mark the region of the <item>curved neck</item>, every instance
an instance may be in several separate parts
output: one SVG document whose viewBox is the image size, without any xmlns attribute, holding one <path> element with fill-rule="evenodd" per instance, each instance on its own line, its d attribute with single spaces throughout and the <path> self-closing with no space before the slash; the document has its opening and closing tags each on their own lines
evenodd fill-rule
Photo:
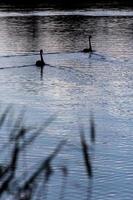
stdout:
<svg viewBox="0 0 133 200">
<path fill-rule="evenodd" d="M 89 47 L 90 51 L 92 51 L 91 40 L 89 36 Z"/>
</svg>

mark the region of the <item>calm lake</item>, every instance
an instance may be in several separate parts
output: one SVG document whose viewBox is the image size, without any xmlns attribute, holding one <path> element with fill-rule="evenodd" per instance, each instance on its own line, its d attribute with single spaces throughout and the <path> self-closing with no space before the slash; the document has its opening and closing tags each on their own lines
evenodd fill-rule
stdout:
<svg viewBox="0 0 133 200">
<path fill-rule="evenodd" d="M 44 158 L 48 156 L 62 139 L 67 140 L 67 144 L 60 153 L 54 165 L 57 171 L 49 183 L 49 187 L 47 199 L 59 199 L 62 181 L 61 173 L 58 166 L 67 166 L 69 170 L 69 174 L 65 189 L 64 199 L 74 200 L 78 199 L 105 200 L 131 200 L 133 195 L 132 185 L 133 175 L 132 169 L 133 165 L 133 92 L 133 10 L 109 10 L 95 9 L 67 10 L 39 9 L 12 9 L 0 8 L 0 101 L 1 107 L 0 111 L 2 114 L 6 106 L 11 104 L 14 110 L 14 115 L 10 116 L 14 120 L 18 118 L 22 109 L 26 110 L 23 119 L 25 126 L 36 128 L 42 126 L 52 116 L 52 121 L 37 138 L 27 151 L 25 157 L 26 167 L 22 160 L 21 167 L 23 172 L 22 165 L 29 170 L 33 169 Z M 89 186 L 82 156 L 79 133 L 81 125 L 83 127 L 89 144 L 94 176 Z M 90 118 L 91 112 L 94 115 L 96 127 L 96 144 L 92 146 L 89 138 Z M 43 56 L 46 63 L 42 71 L 35 66 L 36 60 L 40 59 L 39 54 L 41 48 L 44 52 Z M 0 139 L 0 144 L 1 150 L 8 139 L 7 128 L 1 130 Z M 92 47 L 94 51 L 92 54 L 83 53 L 82 50 L 88 47 L 88 36 L 92 34 Z M 1 162 L 5 161 L 5 155 L 11 150 L 7 150 L 1 157 Z"/>
</svg>

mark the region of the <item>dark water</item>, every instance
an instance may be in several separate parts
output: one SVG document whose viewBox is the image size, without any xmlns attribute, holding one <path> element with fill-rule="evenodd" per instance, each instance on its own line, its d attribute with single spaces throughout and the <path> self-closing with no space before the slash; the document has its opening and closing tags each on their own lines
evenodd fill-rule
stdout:
<svg viewBox="0 0 133 200">
<path fill-rule="evenodd" d="M 88 191 L 92 194 L 92 200 L 106 199 L 110 200 L 115 199 L 131 199 L 132 195 L 132 172 L 133 158 L 132 143 L 133 139 L 132 132 L 132 123 L 133 109 L 132 104 L 133 98 L 133 94 L 132 90 L 133 86 L 133 28 L 133 10 L 108 10 L 96 9 L 66 10 L 37 9 L 33 11 L 29 10 L 18 9 L 11 11 L 1 8 L 0 16 L 0 101 L 3 108 L 10 103 L 14 105 L 17 113 L 19 113 L 19 108 L 26 107 L 27 112 L 25 118 L 25 124 L 37 127 L 51 115 L 56 114 L 56 118 L 38 139 L 35 143 L 33 148 L 27 154 L 27 166 L 30 168 L 36 164 L 36 160 L 40 160 L 45 150 L 47 156 L 60 140 L 64 138 L 68 140 L 68 145 L 61 154 L 59 159 L 60 163 L 68 165 L 70 169 L 70 174 L 69 183 L 66 190 L 66 199 L 85 199 Z M 95 119 L 97 127 L 97 142 L 95 148 L 95 152 L 92 153 L 92 158 L 94 174 L 92 189 L 86 187 L 87 183 L 82 158 L 79 140 L 79 122 L 84 126 L 86 134 L 88 135 L 90 111 L 94 112 Z M 57 176 L 50 185 L 49 199 L 53 199 L 52 193 L 55 194 L 54 199 L 59 199 L 61 177 Z M 42 75 L 39 68 L 36 68 L 35 63 L 39 56 L 39 51 L 42 47 L 44 51 L 44 58 L 47 65 L 45 66 Z M 88 47 L 88 36 L 92 34 L 92 46 L 95 51 L 90 55 L 80 52 L 83 48 Z M 7 134 L 1 134 L 1 143 L 7 140 Z"/>
</svg>

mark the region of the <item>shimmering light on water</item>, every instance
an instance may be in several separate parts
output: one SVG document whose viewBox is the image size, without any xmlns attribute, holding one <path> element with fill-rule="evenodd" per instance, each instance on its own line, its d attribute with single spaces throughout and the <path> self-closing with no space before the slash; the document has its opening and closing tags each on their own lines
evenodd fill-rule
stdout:
<svg viewBox="0 0 133 200">
<path fill-rule="evenodd" d="M 92 196 L 92 200 L 107 199 L 119 199 L 130 200 L 132 196 L 132 182 L 133 148 L 132 123 L 133 109 L 132 105 L 133 99 L 132 81 L 133 73 L 133 46 L 132 39 L 133 31 L 132 26 L 133 18 L 133 14 L 132 10 L 113 11 L 105 10 L 50 11 L 38 10 L 33 12 L 19 10 L 7 12 L 6 10 L 0 10 L 0 17 L 0 101 L 3 108 L 9 103 L 15 104 L 15 118 L 24 105 L 27 110 L 24 121 L 27 126 L 39 127 L 49 116 L 55 114 L 55 119 L 37 139 L 27 154 L 27 166 L 30 168 L 37 164 L 42 158 L 50 153 L 61 139 L 67 139 L 68 143 L 59 156 L 59 161 L 55 161 L 55 167 L 58 162 L 62 164 L 67 164 L 70 170 L 70 175 L 66 192 L 67 199 L 84 199 L 88 189 Z M 94 172 L 94 177 L 93 184 L 88 188 L 81 151 L 79 137 L 79 122 L 83 124 L 87 138 L 89 131 L 89 119 L 91 109 L 94 113 L 97 131 L 97 141 L 95 147 L 95 151 L 91 150 L 92 161 Z M 46 64 L 43 70 L 43 74 L 34 64 L 39 57 L 39 49 L 44 49 L 44 57 Z M 60 174 L 51 182 L 50 189 L 55 195 L 55 199 L 58 199 L 59 187 L 61 180 Z M 95 52 L 91 55 L 85 54 L 80 51 L 84 48 L 88 46 L 88 35 L 92 34 L 92 45 Z M 7 139 L 7 134 L 5 130 L 0 136 L 3 144 Z"/>
</svg>

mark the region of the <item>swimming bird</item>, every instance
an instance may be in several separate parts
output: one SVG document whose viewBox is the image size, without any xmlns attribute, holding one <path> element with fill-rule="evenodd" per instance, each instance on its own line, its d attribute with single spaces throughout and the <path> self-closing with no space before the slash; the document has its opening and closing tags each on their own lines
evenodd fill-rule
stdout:
<svg viewBox="0 0 133 200">
<path fill-rule="evenodd" d="M 91 53 L 92 52 L 92 48 L 91 41 L 92 36 L 90 34 L 89 39 L 89 48 L 87 48 L 83 49 L 83 52 L 86 53 L 90 52 Z"/>
<path fill-rule="evenodd" d="M 41 60 L 37 60 L 36 62 L 36 66 L 41 67 L 42 67 L 46 64 L 45 63 L 43 59 L 43 50 L 41 48 L 40 53 Z"/>
</svg>

